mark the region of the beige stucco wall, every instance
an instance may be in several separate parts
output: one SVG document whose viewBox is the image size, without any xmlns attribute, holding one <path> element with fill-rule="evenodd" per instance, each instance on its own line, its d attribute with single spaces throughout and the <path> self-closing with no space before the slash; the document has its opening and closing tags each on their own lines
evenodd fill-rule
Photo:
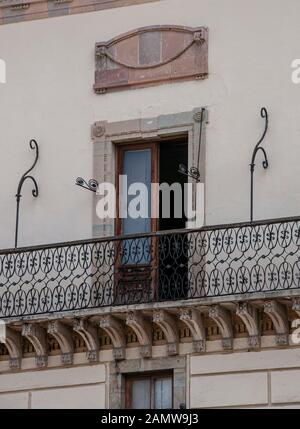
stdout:
<svg viewBox="0 0 300 429">
<path fill-rule="evenodd" d="M 0 409 L 14 408 L 30 408 L 34 409 L 43 408 L 70 408 L 74 409 L 79 408 L 105 408 L 106 402 L 106 366 L 101 364 L 90 366 L 79 366 L 71 368 L 55 368 L 47 370 L 37 371 L 26 371 L 21 373 L 1 375 L 0 398 Z"/>
<path fill-rule="evenodd" d="M 268 108 L 270 116 L 270 129 L 265 143 L 270 159 L 270 168 L 267 173 L 257 166 L 256 180 L 260 183 L 256 188 L 256 216 L 262 218 L 299 214 L 300 199 L 298 183 L 300 87 L 291 82 L 291 61 L 299 56 L 299 31 L 298 19 L 300 6 L 298 0 L 290 0 L 287 4 L 279 0 L 256 0 L 246 3 L 240 0 L 184 0 L 164 0 L 156 3 L 72 16 L 0 26 L 0 56 L 7 62 L 7 85 L 0 85 L 0 127 L 1 133 L 0 204 L 1 216 L 0 247 L 11 246 L 13 242 L 16 187 L 20 176 L 32 161 L 32 154 L 28 147 L 28 138 L 37 137 L 41 150 L 40 161 L 35 171 L 40 187 L 40 197 L 33 202 L 28 183 L 24 187 L 22 204 L 20 245 L 50 242 L 90 237 L 92 232 L 92 195 L 74 186 L 74 180 L 79 175 L 88 178 L 92 177 L 92 144 L 90 138 L 90 125 L 97 120 L 116 121 L 191 110 L 195 107 L 206 105 L 209 110 L 209 122 L 206 139 L 207 149 L 207 223 L 214 223 L 247 220 L 249 215 L 249 165 L 252 149 L 262 131 L 263 123 L 258 111 L 263 104 Z M 209 27 L 209 76 L 208 80 L 172 84 L 105 95 L 95 95 L 92 90 L 94 69 L 94 44 L 140 26 L 168 23 L 194 26 L 205 25 Z"/>
<path fill-rule="evenodd" d="M 192 356 L 190 362 L 190 372 L 191 376 L 190 387 L 190 408 L 233 407 L 287 407 L 300 408 L 300 391 L 299 382 L 300 368 L 299 364 L 300 354 L 300 348 L 295 349 L 275 350 L 268 350 L 257 352 L 241 353 L 205 356 Z"/>
</svg>

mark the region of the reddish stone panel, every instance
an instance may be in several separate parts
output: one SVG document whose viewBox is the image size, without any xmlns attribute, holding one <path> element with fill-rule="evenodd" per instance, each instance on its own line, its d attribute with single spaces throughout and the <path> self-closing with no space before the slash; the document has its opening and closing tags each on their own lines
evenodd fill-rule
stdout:
<svg viewBox="0 0 300 429">
<path fill-rule="evenodd" d="M 141 28 L 119 36 L 109 41 L 96 44 L 96 68 L 94 89 L 96 93 L 103 93 L 109 90 L 117 90 L 157 84 L 185 79 L 202 79 L 208 76 L 208 29 L 204 27 L 193 28 L 177 26 L 153 26 Z M 116 66 L 115 70 L 111 70 L 113 62 Z"/>
</svg>

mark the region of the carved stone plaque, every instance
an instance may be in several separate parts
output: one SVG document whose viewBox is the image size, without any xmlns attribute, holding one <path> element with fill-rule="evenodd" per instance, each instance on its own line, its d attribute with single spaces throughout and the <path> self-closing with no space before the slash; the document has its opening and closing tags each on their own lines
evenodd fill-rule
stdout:
<svg viewBox="0 0 300 429">
<path fill-rule="evenodd" d="M 138 29 L 119 36 L 109 41 L 96 44 L 96 67 L 94 88 L 96 93 L 104 93 L 108 91 L 132 88 L 141 86 L 154 85 L 178 80 L 197 79 L 202 79 L 208 76 L 208 29 L 204 27 L 193 28 L 178 26 L 152 26 Z"/>
</svg>

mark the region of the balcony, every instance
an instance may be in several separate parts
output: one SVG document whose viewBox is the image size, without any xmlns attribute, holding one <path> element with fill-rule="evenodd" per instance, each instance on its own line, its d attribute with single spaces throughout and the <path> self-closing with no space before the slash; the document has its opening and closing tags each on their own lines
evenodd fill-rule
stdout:
<svg viewBox="0 0 300 429">
<path fill-rule="evenodd" d="M 0 319 L 15 320 L 42 316 L 49 314 L 79 313 L 83 311 L 124 306 L 153 305 L 160 302 L 171 303 L 213 303 L 223 299 L 227 301 L 247 299 L 297 295 L 300 289 L 300 217 L 245 223 L 232 224 L 202 228 L 198 230 L 180 230 L 122 237 L 95 239 L 0 251 Z"/>
</svg>

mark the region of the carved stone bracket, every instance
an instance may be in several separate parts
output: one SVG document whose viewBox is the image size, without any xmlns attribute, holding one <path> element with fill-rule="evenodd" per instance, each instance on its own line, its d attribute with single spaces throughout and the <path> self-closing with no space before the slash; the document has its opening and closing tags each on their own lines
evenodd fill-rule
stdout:
<svg viewBox="0 0 300 429">
<path fill-rule="evenodd" d="M 168 355 L 174 355 L 178 354 L 178 346 L 179 340 L 178 335 L 177 322 L 176 318 L 165 310 L 153 310 L 153 322 L 157 324 L 162 330 L 164 334 L 167 341 L 167 345 Z"/>
<path fill-rule="evenodd" d="M 152 333 L 151 324 L 147 321 L 145 319 L 142 314 L 138 312 L 133 311 L 128 313 L 127 312 L 126 324 L 131 327 L 137 336 L 139 342 L 141 347 L 140 350 L 140 357 L 145 358 L 151 357 L 152 351 Z"/>
<path fill-rule="evenodd" d="M 22 353 L 21 340 L 21 334 L 12 329 L 8 327 L 6 327 L 6 332 L 5 345 L 8 351 L 9 355 L 9 365 L 11 369 L 19 369 L 21 366 Z"/>
<path fill-rule="evenodd" d="M 300 298 L 294 298 L 292 301 L 292 310 L 296 312 L 299 317 L 300 317 Z"/>
<path fill-rule="evenodd" d="M 48 354 L 47 345 L 47 335 L 45 329 L 40 326 L 40 325 L 32 323 L 25 323 L 22 327 L 22 335 L 33 345 L 36 355 L 36 363 L 37 367 L 43 367 L 47 366 L 47 352 Z"/>
<path fill-rule="evenodd" d="M 91 362 L 95 362 L 99 360 L 99 341 L 96 327 L 90 324 L 87 320 L 83 319 L 75 319 L 73 322 L 73 330 L 79 334 L 83 339 L 87 348 L 87 359 Z"/>
<path fill-rule="evenodd" d="M 202 317 L 200 311 L 195 309 L 181 308 L 179 314 L 179 318 L 189 329 L 192 335 L 193 341 L 193 350 L 196 352 L 204 352 L 206 349 L 206 340 L 205 329 L 203 323 Z"/>
<path fill-rule="evenodd" d="M 209 317 L 213 319 L 216 323 L 220 330 L 222 337 L 222 345 L 224 350 L 232 349 L 233 345 L 233 333 L 231 316 L 230 311 L 225 309 L 219 305 L 212 305 L 209 310 Z"/>
<path fill-rule="evenodd" d="M 287 313 L 287 309 L 283 305 L 276 301 L 272 300 L 273 301 L 268 301 L 264 302 L 264 312 L 269 316 L 273 323 L 276 333 L 276 345 L 289 345 L 289 329 Z"/>
<path fill-rule="evenodd" d="M 120 360 L 125 359 L 125 350 L 126 346 L 124 328 L 120 320 L 110 315 L 102 316 L 99 323 L 100 328 L 104 330 L 108 334 L 111 339 L 114 348 L 113 351 L 113 355 L 115 360 Z"/>
<path fill-rule="evenodd" d="M 71 329 L 67 326 L 58 321 L 51 321 L 48 326 L 48 333 L 54 337 L 58 341 L 61 351 L 61 358 L 62 364 L 67 365 L 73 363 L 73 359 L 74 347 L 73 342 L 72 333 Z"/>
<path fill-rule="evenodd" d="M 244 302 L 237 304 L 236 313 L 241 319 L 245 325 L 249 335 L 248 340 L 248 344 L 249 348 L 260 348 L 260 333 L 259 324 L 258 313 L 257 309 L 252 306 L 248 303 Z"/>
</svg>

